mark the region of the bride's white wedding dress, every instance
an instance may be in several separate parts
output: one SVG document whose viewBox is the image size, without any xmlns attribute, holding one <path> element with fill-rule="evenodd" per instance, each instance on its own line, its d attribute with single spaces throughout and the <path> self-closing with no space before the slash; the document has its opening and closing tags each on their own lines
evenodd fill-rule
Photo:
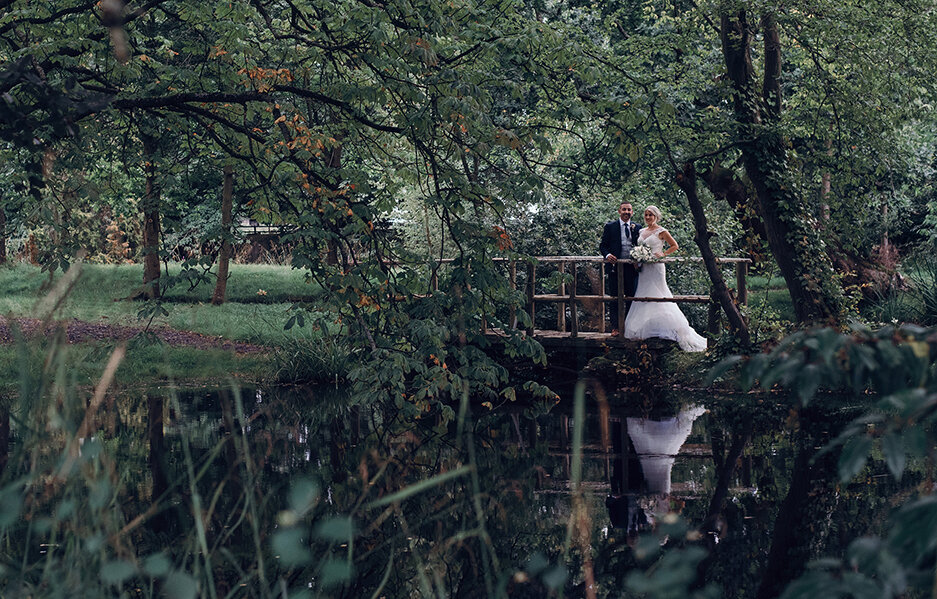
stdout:
<svg viewBox="0 0 937 599">
<path fill-rule="evenodd" d="M 676 341 L 681 349 L 690 352 L 705 351 L 708 342 L 690 326 L 687 319 L 675 302 L 644 302 L 636 301 L 631 304 L 625 322 L 624 338 L 633 339 L 645 339 L 654 337 Z M 635 297 L 654 297 L 669 298 L 674 296 L 667 286 L 665 264 L 661 262 L 644 263 L 639 273 Z M 663 252 L 663 242 L 660 238 L 663 228 L 659 228 L 649 233 L 642 229 L 638 241 L 648 246 L 654 254 Z"/>
</svg>

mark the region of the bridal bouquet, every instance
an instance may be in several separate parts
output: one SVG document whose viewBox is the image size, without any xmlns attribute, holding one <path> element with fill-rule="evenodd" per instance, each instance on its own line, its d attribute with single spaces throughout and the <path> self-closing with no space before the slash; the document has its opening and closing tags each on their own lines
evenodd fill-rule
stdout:
<svg viewBox="0 0 937 599">
<path fill-rule="evenodd" d="M 644 244 L 640 243 L 631 249 L 630 254 L 631 259 L 635 261 L 639 267 L 643 262 L 650 262 L 656 260 L 650 247 Z"/>
</svg>

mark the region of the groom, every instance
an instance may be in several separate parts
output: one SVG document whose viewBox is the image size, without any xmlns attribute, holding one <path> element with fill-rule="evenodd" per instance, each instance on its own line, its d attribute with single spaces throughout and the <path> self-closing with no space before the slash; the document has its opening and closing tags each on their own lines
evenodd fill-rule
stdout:
<svg viewBox="0 0 937 599">
<path fill-rule="evenodd" d="M 631 221 L 634 212 L 630 202 L 622 202 L 618 209 L 619 219 L 605 223 L 599 249 L 600 253 L 605 259 L 606 287 L 606 295 L 618 296 L 617 275 L 616 268 L 623 268 L 624 284 L 624 295 L 633 296 L 636 288 L 638 274 L 633 264 L 617 264 L 619 259 L 630 259 L 630 250 L 637 245 L 638 235 L 641 227 Z M 612 335 L 619 335 L 619 306 L 617 301 L 611 303 L 610 315 L 612 324 Z M 631 302 L 626 302 L 624 307 L 626 315 Z"/>
</svg>

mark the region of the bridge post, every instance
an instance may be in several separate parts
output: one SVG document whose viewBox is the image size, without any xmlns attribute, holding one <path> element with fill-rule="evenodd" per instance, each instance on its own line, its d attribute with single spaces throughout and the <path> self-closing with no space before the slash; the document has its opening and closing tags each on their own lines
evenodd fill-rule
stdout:
<svg viewBox="0 0 937 599">
<path fill-rule="evenodd" d="M 618 312 L 618 321 L 617 325 L 613 325 L 617 328 L 620 336 L 624 336 L 625 311 L 624 290 L 624 270 L 623 265 L 619 265 L 616 269 L 617 277 L 617 290 Z"/>
<path fill-rule="evenodd" d="M 606 303 L 603 298 L 603 300 L 599 302 L 599 309 L 600 313 L 599 318 L 598 330 L 601 334 L 606 332 L 606 325 L 605 320 L 607 308 Z M 605 294 L 605 276 L 603 263 L 599 263 L 598 268 L 599 273 L 600 289 L 601 289 L 600 293 L 603 297 Z M 591 292 L 595 292 L 594 287 Z"/>
<path fill-rule="evenodd" d="M 569 298 L 571 325 L 571 337 L 576 338 L 579 332 L 578 327 L 578 309 L 576 301 L 577 281 L 577 265 L 575 262 L 571 264 L 572 282 Z M 559 306 L 565 313 L 565 306 L 560 302 Z"/>
<path fill-rule="evenodd" d="M 562 303 L 558 303 L 557 322 L 557 328 L 560 332 L 565 331 L 566 318 L 565 307 Z M 566 294 L 564 278 L 565 270 L 565 262 L 561 261 L 558 264 L 558 271 L 560 275 L 560 280 L 558 290 L 558 295 L 562 296 Z M 571 266 L 575 272 L 575 263 Z"/>
<path fill-rule="evenodd" d="M 746 282 L 746 277 L 749 263 L 742 261 L 736 263 L 737 298 L 739 305 L 747 305 L 747 295 L 748 297 Z"/>
<path fill-rule="evenodd" d="M 527 269 L 528 281 L 527 297 L 529 310 L 530 324 L 527 330 L 528 335 L 533 335 L 535 324 L 535 304 L 534 300 L 535 290 L 535 263 L 528 263 Z"/>
<path fill-rule="evenodd" d="M 710 301 L 708 305 L 708 310 L 707 331 L 709 334 L 710 339 L 714 339 L 719 333 L 721 326 L 720 311 L 721 309 L 718 303 L 712 299 L 713 295 L 712 290 L 710 293 Z"/>
</svg>

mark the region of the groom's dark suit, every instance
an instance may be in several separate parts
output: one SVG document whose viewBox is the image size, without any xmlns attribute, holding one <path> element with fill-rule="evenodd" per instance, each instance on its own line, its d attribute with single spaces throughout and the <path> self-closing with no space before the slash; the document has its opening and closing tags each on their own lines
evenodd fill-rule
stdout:
<svg viewBox="0 0 937 599">
<path fill-rule="evenodd" d="M 606 294 L 616 296 L 618 292 L 616 267 L 623 268 L 624 278 L 624 292 L 626 296 L 634 296 L 637 283 L 638 274 L 633 264 L 617 264 L 605 263 L 606 285 Z M 622 255 L 622 225 L 620 220 L 616 219 L 605 224 L 599 247 L 599 251 L 603 258 L 611 254 L 619 258 L 630 259 L 630 255 Z M 610 310 L 612 329 L 618 329 L 618 313 L 619 309 L 618 302 L 612 302 Z M 637 245 L 639 232 L 642 228 L 631 221 L 629 225 L 632 247 Z M 626 315 L 631 302 L 626 302 L 625 309 Z"/>
</svg>

